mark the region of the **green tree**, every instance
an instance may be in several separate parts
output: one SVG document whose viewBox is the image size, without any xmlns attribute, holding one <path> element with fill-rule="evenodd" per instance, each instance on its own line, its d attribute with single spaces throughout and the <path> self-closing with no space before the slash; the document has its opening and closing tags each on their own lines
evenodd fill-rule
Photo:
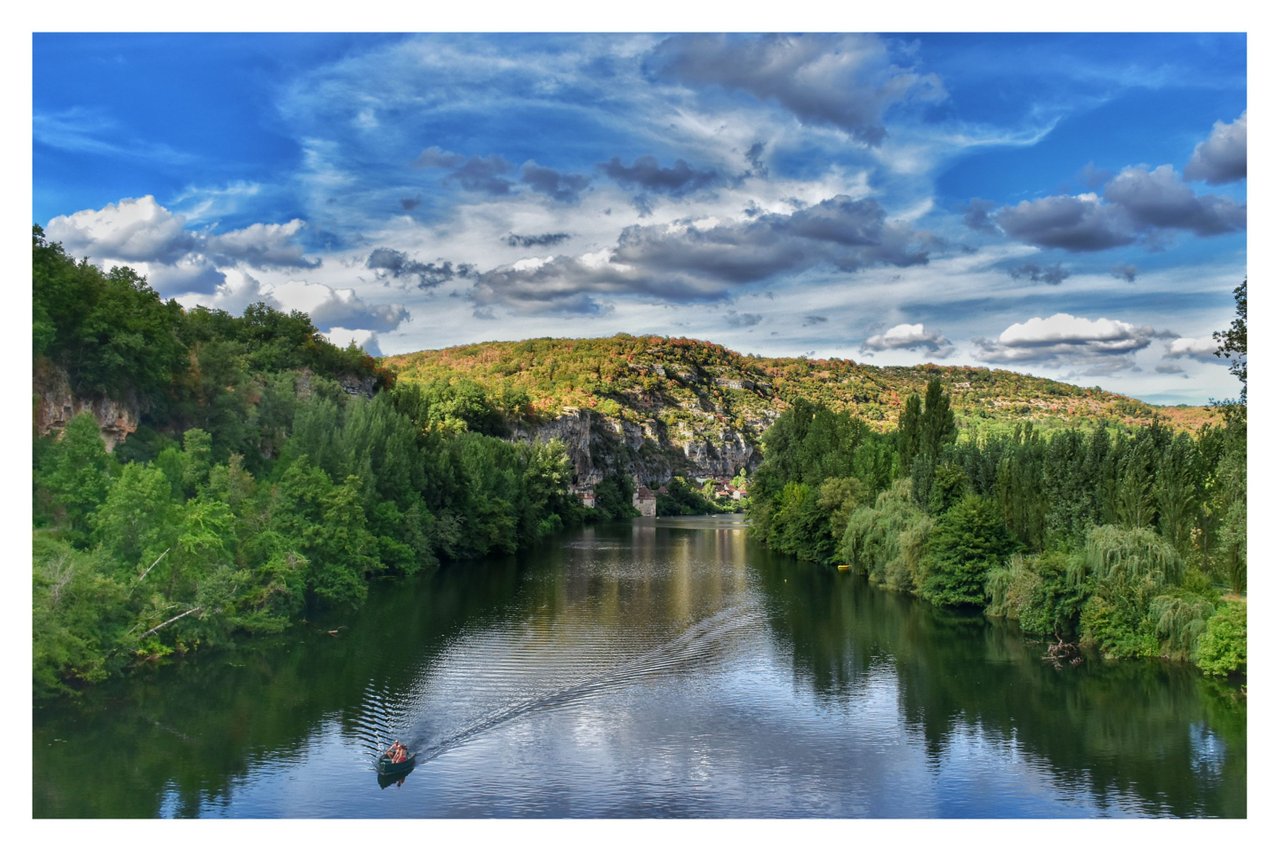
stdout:
<svg viewBox="0 0 1280 852">
<path fill-rule="evenodd" d="M 921 450 L 922 433 L 921 400 L 917 394 L 911 394 L 908 398 L 899 420 L 896 440 L 901 472 L 909 472 L 916 456 Z"/>
<path fill-rule="evenodd" d="M 112 653 L 117 643 L 117 635 L 125 619 L 126 587 L 102 566 L 102 554 L 95 552 L 85 553 L 44 532 L 37 532 L 33 538 L 32 633 L 33 683 L 37 696 L 70 691 L 73 685 L 104 680 L 114 670 Z"/>
<path fill-rule="evenodd" d="M 911 480 L 903 478 L 898 480 L 876 497 L 874 507 L 860 507 L 853 511 L 840 541 L 839 556 L 854 568 L 866 572 L 871 583 L 896 590 L 916 592 L 923 579 L 920 563 L 933 521 L 918 505 L 911 493 Z"/>
<path fill-rule="evenodd" d="M 119 476 L 113 481 L 103 502 L 93 515 L 94 538 L 110 557 L 132 574 L 145 569 L 150 562 L 160 557 L 173 543 L 173 535 L 182 507 L 176 499 L 169 481 L 159 468 L 131 462 L 123 467 Z"/>
<path fill-rule="evenodd" d="M 940 378 L 933 378 L 927 385 L 923 408 L 920 418 L 920 451 L 932 459 L 937 460 L 941 454 L 942 446 L 955 442 L 958 432 L 954 415 L 950 407 L 950 396 L 943 391 Z"/>
<path fill-rule="evenodd" d="M 1238 404 L 1243 407 L 1247 402 L 1247 277 L 1233 292 L 1235 303 L 1235 317 L 1227 330 L 1214 332 L 1214 338 L 1218 345 L 1216 356 L 1230 359 L 1230 371 L 1241 381 L 1241 393 Z"/>
<path fill-rule="evenodd" d="M 70 419 L 58 440 L 42 452 L 34 483 L 37 493 L 36 519 L 46 518 L 66 528 L 75 542 L 84 543 L 90 530 L 90 516 L 106 497 L 114 469 L 113 461 L 106 451 L 96 419 L 87 411 Z"/>
<path fill-rule="evenodd" d="M 1091 530 L 1086 539 L 1084 561 L 1092 588 L 1092 595 L 1083 608 L 1081 618 L 1082 637 L 1112 656 L 1151 656 L 1159 653 L 1155 619 L 1151 610 L 1151 602 L 1165 590 L 1178 584 L 1183 575 L 1184 562 L 1173 546 L 1150 528 L 1103 526 Z"/>
<path fill-rule="evenodd" d="M 970 494 L 943 514 L 933 527 L 924 560 L 925 578 L 920 594 L 929 602 L 941 606 L 982 606 L 985 602 L 985 586 L 988 573 L 999 566 L 1015 550 L 1015 542 L 1004 525 L 997 508 L 992 502 Z"/>
</svg>

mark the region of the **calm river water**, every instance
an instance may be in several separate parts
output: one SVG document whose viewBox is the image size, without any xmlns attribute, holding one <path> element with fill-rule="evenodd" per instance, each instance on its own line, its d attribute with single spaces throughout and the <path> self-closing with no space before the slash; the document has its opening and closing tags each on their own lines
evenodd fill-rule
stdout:
<svg viewBox="0 0 1280 852">
<path fill-rule="evenodd" d="M 97 688 L 85 700 L 35 708 L 33 814 L 37 817 L 676 817 L 938 817 L 1246 816 L 1246 709 L 1230 692 L 1183 665 L 1093 663 L 1057 672 L 1039 660 L 1045 646 L 979 616 L 943 612 L 868 587 L 865 580 L 775 556 L 749 542 L 741 519 L 642 520 L 584 530 L 519 557 L 450 567 L 424 578 L 376 587 L 362 610 L 242 650 L 185 661 Z M 419 754 L 416 766 L 400 783 L 381 783 L 374 766 L 378 752 L 397 736 Z"/>
</svg>

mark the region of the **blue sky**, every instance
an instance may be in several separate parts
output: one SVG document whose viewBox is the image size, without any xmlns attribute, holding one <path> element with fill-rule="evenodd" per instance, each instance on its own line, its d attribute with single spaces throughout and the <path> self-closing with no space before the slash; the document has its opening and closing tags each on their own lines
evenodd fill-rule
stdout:
<svg viewBox="0 0 1280 852">
<path fill-rule="evenodd" d="M 1239 392 L 1210 338 L 1233 318 L 1232 288 L 1246 276 L 1246 37 L 1242 34 L 951 33 L 839 34 L 206 34 L 36 33 L 32 42 L 32 219 L 76 256 L 137 267 L 163 296 L 238 312 L 253 301 L 306 310 L 332 339 L 388 355 L 482 340 L 653 333 L 710 339 L 745 353 L 846 357 L 878 365 L 931 362 L 1001 367 L 1166 402 L 1202 403 Z"/>
</svg>

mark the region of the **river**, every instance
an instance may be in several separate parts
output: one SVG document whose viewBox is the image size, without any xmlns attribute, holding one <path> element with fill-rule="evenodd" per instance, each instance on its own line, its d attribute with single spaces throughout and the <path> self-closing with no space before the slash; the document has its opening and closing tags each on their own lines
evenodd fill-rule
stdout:
<svg viewBox="0 0 1280 852">
<path fill-rule="evenodd" d="M 773 555 L 749 541 L 740 516 L 646 521 L 587 528 L 515 557 L 449 566 L 430 576 L 377 585 L 364 608 L 227 652 L 198 656 L 95 687 L 81 700 L 58 700 L 34 708 L 33 815 L 37 817 L 745 818 L 1242 817 L 1246 815 L 1246 708 L 1233 692 L 1182 664 L 1096 661 L 1058 672 L 1040 660 L 1045 644 L 978 615 L 935 610 L 909 598 L 870 588 L 864 579 Z M 412 771 L 397 782 L 376 775 L 375 757 L 395 737 L 419 755 Z"/>
</svg>

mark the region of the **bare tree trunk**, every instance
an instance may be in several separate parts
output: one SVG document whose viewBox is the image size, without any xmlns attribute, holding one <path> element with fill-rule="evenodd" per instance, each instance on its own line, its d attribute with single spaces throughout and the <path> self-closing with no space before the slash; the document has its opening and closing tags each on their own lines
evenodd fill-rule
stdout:
<svg viewBox="0 0 1280 852">
<path fill-rule="evenodd" d="M 204 608 L 197 606 L 169 619 L 145 632 L 138 637 L 139 641 L 167 626 L 186 616 L 194 613 Z"/>
<path fill-rule="evenodd" d="M 139 577 L 134 583 L 140 583 L 151 570 L 165 557 L 171 548 L 166 548 L 166 550 L 158 557 L 153 562 Z"/>
</svg>

